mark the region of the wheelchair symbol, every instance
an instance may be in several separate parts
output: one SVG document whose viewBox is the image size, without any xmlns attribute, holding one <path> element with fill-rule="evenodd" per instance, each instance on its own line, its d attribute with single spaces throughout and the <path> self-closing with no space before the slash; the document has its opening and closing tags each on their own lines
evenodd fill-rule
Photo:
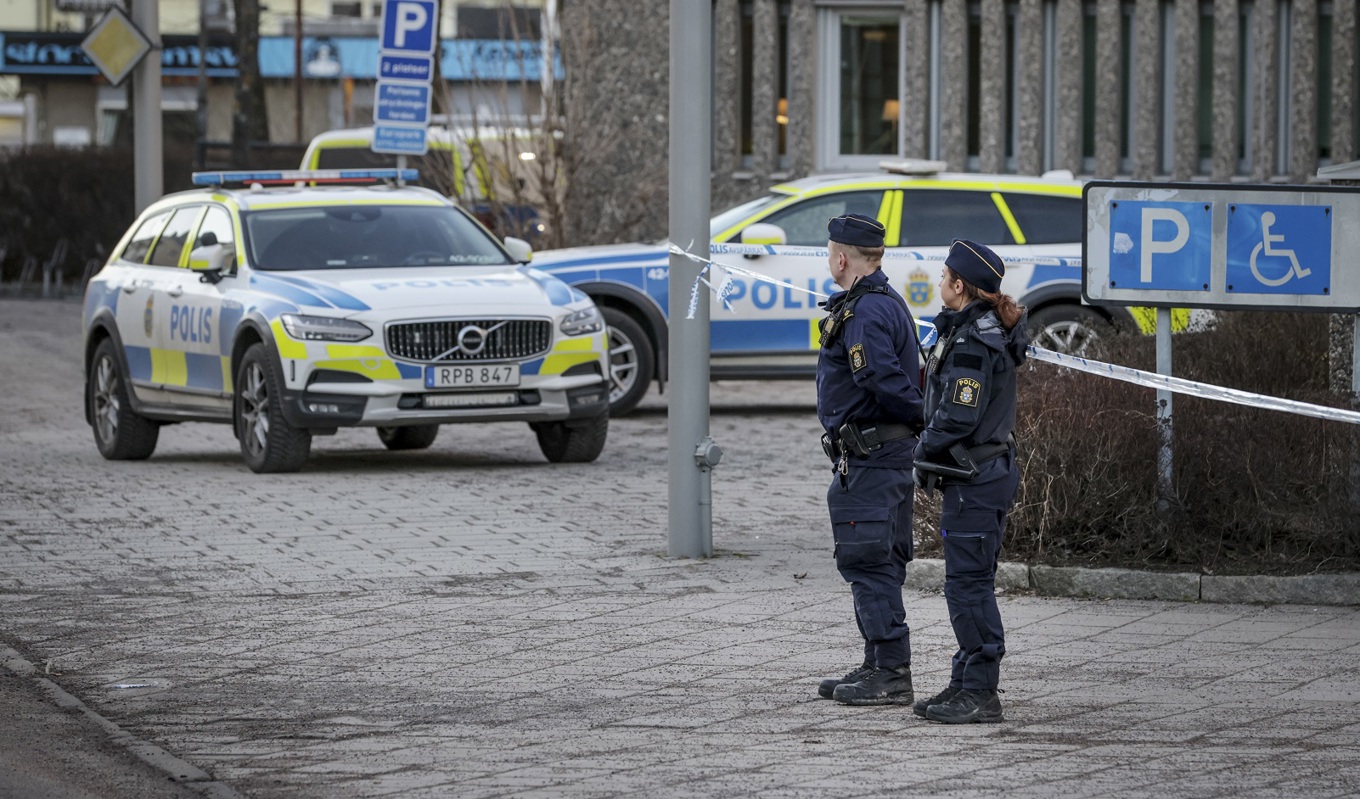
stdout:
<svg viewBox="0 0 1360 799">
<path fill-rule="evenodd" d="M 1284 241 L 1284 234 L 1274 235 L 1269 231 L 1277 219 L 1274 213 L 1267 211 L 1261 214 L 1262 232 L 1262 241 L 1256 245 L 1251 254 L 1249 263 L 1252 274 L 1262 284 L 1273 287 L 1282 285 L 1294 277 L 1303 278 L 1311 274 L 1311 270 L 1301 266 L 1293 249 L 1283 248 L 1276 249 L 1273 245 Z M 1293 267 L 1277 278 L 1268 278 L 1262 275 L 1257 266 L 1257 258 L 1264 252 L 1265 256 L 1287 257 Z"/>
</svg>

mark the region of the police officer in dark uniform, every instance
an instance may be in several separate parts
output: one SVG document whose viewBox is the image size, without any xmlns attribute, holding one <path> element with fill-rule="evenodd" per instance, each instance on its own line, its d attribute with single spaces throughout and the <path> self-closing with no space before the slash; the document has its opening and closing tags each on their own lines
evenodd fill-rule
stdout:
<svg viewBox="0 0 1360 799">
<path fill-rule="evenodd" d="M 941 521 L 945 563 L 944 593 L 957 644 L 949 684 L 938 696 L 915 703 L 915 714 L 943 723 L 1000 723 L 1004 717 L 998 694 L 999 664 L 1005 653 L 1004 631 L 994 592 L 995 575 L 1007 517 L 1020 482 L 1014 443 L 1017 368 L 1026 358 L 1025 309 L 1000 292 L 1004 263 L 990 248 L 960 239 L 952 245 L 940 285 L 941 298 L 946 307 L 934 320 L 940 337 L 927 362 L 926 425 L 917 448 L 915 477 L 918 487 L 943 490 Z"/>
<path fill-rule="evenodd" d="M 818 695 L 851 705 L 909 704 L 913 701 L 909 636 L 901 590 L 913 552 L 912 521 L 914 495 L 911 466 L 922 415 L 916 324 L 903 299 L 890 285 L 881 268 L 885 228 L 873 218 L 852 214 L 829 220 L 829 271 L 840 290 L 826 302 L 817 375 L 818 416 L 825 431 L 822 443 L 834 465 L 828 500 L 837 567 L 851 587 L 856 621 L 864 642 L 863 663 L 843 677 L 822 680 Z"/>
</svg>

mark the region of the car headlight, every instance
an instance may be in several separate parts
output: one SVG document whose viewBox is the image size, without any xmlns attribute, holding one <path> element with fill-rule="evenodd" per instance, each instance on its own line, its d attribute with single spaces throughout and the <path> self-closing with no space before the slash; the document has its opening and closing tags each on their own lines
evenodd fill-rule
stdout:
<svg viewBox="0 0 1360 799">
<path fill-rule="evenodd" d="M 603 320 L 596 307 L 592 306 L 569 314 L 561 321 L 560 328 L 565 335 L 575 336 L 593 333 L 603 330 L 604 326 Z"/>
<path fill-rule="evenodd" d="M 339 341 L 350 342 L 363 340 L 372 335 L 372 330 L 358 322 L 337 318 L 291 314 L 281 314 L 280 319 L 286 332 L 295 339 L 306 341 Z"/>
</svg>

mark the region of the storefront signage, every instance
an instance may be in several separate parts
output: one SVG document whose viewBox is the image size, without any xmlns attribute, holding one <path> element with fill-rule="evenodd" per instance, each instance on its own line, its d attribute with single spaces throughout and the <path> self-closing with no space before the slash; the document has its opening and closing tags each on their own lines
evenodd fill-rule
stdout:
<svg viewBox="0 0 1360 799">
<path fill-rule="evenodd" d="M 85 75 L 94 75 L 100 72 L 82 49 L 83 33 L 44 33 L 0 32 L 0 74 Z M 196 36 L 163 36 L 162 71 L 165 75 L 197 75 L 200 61 Z M 235 77 L 238 59 L 232 44 L 209 44 L 201 56 L 210 77 Z"/>
<path fill-rule="evenodd" d="M 442 40 L 436 56 L 396 54 L 412 63 L 399 63 L 388 58 L 388 73 L 382 73 L 379 37 L 304 37 L 304 75 L 310 78 L 371 80 L 377 78 L 428 81 L 433 73 L 433 58 L 439 57 L 439 73 L 448 81 L 538 79 L 541 73 L 542 50 L 538 42 L 504 42 L 488 40 Z M 0 73 L 60 76 L 92 76 L 99 73 L 79 47 L 85 34 L 0 31 Z M 162 35 L 162 74 L 169 76 L 197 76 L 199 59 L 196 36 Z M 262 37 L 259 44 L 260 71 L 263 78 L 292 79 L 296 73 L 294 63 L 295 44 L 293 37 Z M 209 78 L 235 78 L 239 61 L 231 37 L 213 34 L 202 58 Z M 553 66 L 558 80 L 566 74 L 559 59 Z"/>
</svg>

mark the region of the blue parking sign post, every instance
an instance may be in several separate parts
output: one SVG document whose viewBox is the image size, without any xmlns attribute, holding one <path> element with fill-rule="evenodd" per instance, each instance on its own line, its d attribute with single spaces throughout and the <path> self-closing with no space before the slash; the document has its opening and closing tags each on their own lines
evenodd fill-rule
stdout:
<svg viewBox="0 0 1360 799">
<path fill-rule="evenodd" d="M 374 152 L 404 155 L 421 155 L 427 151 L 427 128 L 429 123 L 434 59 L 438 45 L 439 0 L 389 0 L 384 7 L 374 105 L 374 136 L 371 148 Z"/>
</svg>

